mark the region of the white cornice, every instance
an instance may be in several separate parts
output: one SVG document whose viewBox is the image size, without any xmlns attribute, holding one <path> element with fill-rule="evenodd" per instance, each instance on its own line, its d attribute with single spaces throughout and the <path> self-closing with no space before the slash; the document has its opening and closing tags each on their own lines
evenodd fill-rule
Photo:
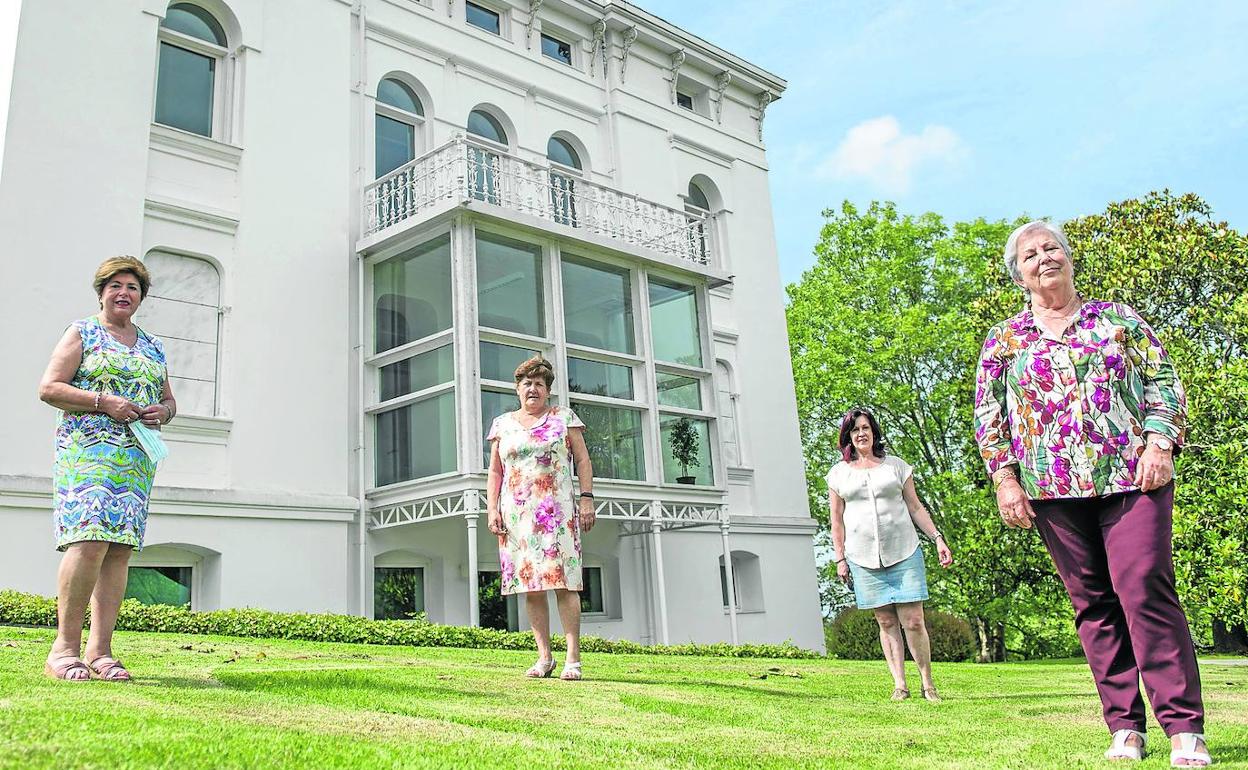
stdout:
<svg viewBox="0 0 1248 770">
<path fill-rule="evenodd" d="M 236 214 L 206 207 L 190 202 L 148 197 L 144 202 L 145 215 L 152 218 L 207 230 L 233 236 L 237 231 L 239 220 Z"/>
</svg>

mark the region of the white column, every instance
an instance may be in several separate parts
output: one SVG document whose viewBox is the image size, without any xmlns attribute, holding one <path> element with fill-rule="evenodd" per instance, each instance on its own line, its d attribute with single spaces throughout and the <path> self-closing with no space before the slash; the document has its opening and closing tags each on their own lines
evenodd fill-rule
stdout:
<svg viewBox="0 0 1248 770">
<path fill-rule="evenodd" d="M 465 507 L 464 519 L 466 523 L 468 543 L 467 555 L 468 567 L 469 626 L 479 626 L 479 597 L 477 531 L 479 512 L 479 499 L 476 490 L 464 491 Z"/>
<path fill-rule="evenodd" d="M 661 537 L 662 524 L 661 519 L 662 506 L 661 502 L 656 500 L 651 502 L 651 525 L 658 609 L 660 632 L 660 642 L 665 645 L 670 643 L 665 584 Z"/>
<path fill-rule="evenodd" d="M 731 643 L 735 645 L 739 643 L 737 616 L 737 610 L 735 598 L 735 581 L 729 537 L 730 526 L 725 508 L 720 524 L 725 570 Z"/>
</svg>

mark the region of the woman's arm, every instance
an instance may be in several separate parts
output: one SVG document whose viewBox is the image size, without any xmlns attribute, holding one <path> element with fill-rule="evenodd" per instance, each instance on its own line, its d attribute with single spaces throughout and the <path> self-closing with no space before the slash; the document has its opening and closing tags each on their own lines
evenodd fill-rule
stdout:
<svg viewBox="0 0 1248 770">
<path fill-rule="evenodd" d="M 912 475 L 906 480 L 903 490 L 903 498 L 912 519 L 918 529 L 936 543 L 938 557 L 942 566 L 947 567 L 952 563 L 952 556 L 944 537 L 939 531 L 933 521 L 930 514 L 919 498 L 918 498 Z"/>
<path fill-rule="evenodd" d="M 1011 527 L 1030 528 L 1035 515 L 1019 479 L 1018 460 L 1013 451 L 1011 429 L 1006 407 L 1007 400 L 1005 342 L 999 337 L 1002 327 L 994 327 L 985 340 L 977 368 L 974 407 L 975 438 L 995 488 L 999 511 L 1004 522 Z"/>
<path fill-rule="evenodd" d="M 592 495 L 593 483 L 593 474 L 592 463 L 584 439 L 584 428 L 574 427 L 567 430 L 580 492 Z M 578 505 L 581 529 L 586 532 L 592 529 L 596 521 L 595 500 L 591 497 L 578 497 Z"/>
<path fill-rule="evenodd" d="M 843 499 L 830 487 L 828 492 L 829 512 L 829 528 L 832 539 L 838 577 L 844 582 L 848 582 L 849 571 L 845 552 L 846 530 L 843 517 L 845 505 Z"/>
<path fill-rule="evenodd" d="M 39 386 L 39 397 L 43 402 L 66 411 L 79 412 L 103 412 L 119 422 L 128 422 L 138 418 L 140 410 L 137 405 L 119 396 L 94 392 L 74 387 L 70 383 L 82 361 L 82 343 L 78 330 L 71 325 L 57 343 Z"/>
<path fill-rule="evenodd" d="M 499 536 L 500 546 L 504 543 L 506 532 L 506 525 L 502 518 L 499 506 L 499 500 L 504 471 L 499 452 L 499 440 L 495 439 L 491 441 L 491 450 L 490 465 L 487 482 L 487 517 L 488 527 L 491 532 Z"/>
<path fill-rule="evenodd" d="M 162 394 L 158 403 L 147 406 L 142 410 L 141 415 L 144 424 L 156 428 L 171 421 L 177 412 L 176 404 L 169 381 L 166 377 L 162 387 Z"/>
</svg>

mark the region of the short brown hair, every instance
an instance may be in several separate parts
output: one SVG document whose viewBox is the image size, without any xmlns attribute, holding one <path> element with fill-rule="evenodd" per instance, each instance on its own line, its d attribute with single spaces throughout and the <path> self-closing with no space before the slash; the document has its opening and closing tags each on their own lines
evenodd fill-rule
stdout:
<svg viewBox="0 0 1248 770">
<path fill-rule="evenodd" d="M 539 354 L 527 359 L 518 366 L 514 372 L 515 382 L 518 384 L 527 378 L 542 377 L 548 389 L 554 381 L 553 365 Z"/>
<path fill-rule="evenodd" d="M 104 288 L 112 278 L 121 273 L 132 273 L 139 282 L 141 293 L 141 299 L 145 299 L 150 286 L 150 275 L 144 264 L 139 260 L 131 256 L 117 256 L 109 258 L 102 262 L 95 273 L 93 284 L 97 297 L 101 297 Z"/>
</svg>

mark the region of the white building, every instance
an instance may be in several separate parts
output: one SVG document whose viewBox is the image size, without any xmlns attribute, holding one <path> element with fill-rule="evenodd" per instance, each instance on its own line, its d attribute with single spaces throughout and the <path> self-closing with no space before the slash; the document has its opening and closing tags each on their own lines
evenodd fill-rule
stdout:
<svg viewBox="0 0 1248 770">
<path fill-rule="evenodd" d="M 166 342 L 180 415 L 165 431 L 173 453 L 158 473 L 145 549 L 133 559 L 132 592 L 189 602 L 196 609 L 242 606 L 392 616 L 423 609 L 434 622 L 526 626 L 522 608 L 491 593 L 498 570 L 496 547 L 484 525 L 485 425 L 514 403 L 510 371 L 534 350 L 556 362 L 555 401 L 571 404 L 588 424 L 600 523 L 586 538 L 585 633 L 647 642 L 782 641 L 823 648 L 816 577 L 762 138 L 765 111 L 785 81 L 628 3 L 587 0 L 132 0 L 121 2 L 36 0 L 22 8 L 0 195 L 0 237 L 8 249 L 0 440 L 1 587 L 53 595 L 57 564 L 50 524 L 53 410 L 36 402 L 35 386 L 66 323 L 93 313 L 92 270 L 107 255 L 138 254 L 150 265 L 154 286 L 136 321 Z M 694 462 L 684 467 L 673 457 L 671 431 L 683 419 L 699 440 Z"/>
</svg>

